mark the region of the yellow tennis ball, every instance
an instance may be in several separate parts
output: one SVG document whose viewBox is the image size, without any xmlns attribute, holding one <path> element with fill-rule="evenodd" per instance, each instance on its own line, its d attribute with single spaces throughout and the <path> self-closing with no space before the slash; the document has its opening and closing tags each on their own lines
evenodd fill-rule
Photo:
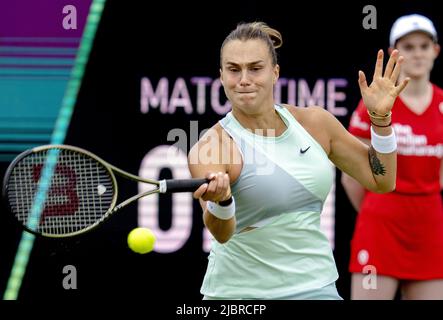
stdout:
<svg viewBox="0 0 443 320">
<path fill-rule="evenodd" d="M 130 249 L 135 252 L 140 254 L 144 254 L 149 252 L 153 250 L 156 239 L 155 235 L 154 235 L 150 229 L 138 227 L 132 230 L 128 235 L 127 242 Z"/>
</svg>

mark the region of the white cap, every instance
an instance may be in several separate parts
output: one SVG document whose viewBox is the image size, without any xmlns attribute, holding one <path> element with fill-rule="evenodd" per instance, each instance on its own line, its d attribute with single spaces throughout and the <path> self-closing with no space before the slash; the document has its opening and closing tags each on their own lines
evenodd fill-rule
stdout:
<svg viewBox="0 0 443 320">
<path fill-rule="evenodd" d="M 435 28 L 431 20 L 424 16 L 417 14 L 413 14 L 409 15 L 403 16 L 396 20 L 391 29 L 390 38 L 390 46 L 394 47 L 397 40 L 404 36 L 408 34 L 416 31 L 420 31 L 424 32 L 428 34 L 432 37 L 434 41 L 437 41 L 437 33 Z"/>
</svg>

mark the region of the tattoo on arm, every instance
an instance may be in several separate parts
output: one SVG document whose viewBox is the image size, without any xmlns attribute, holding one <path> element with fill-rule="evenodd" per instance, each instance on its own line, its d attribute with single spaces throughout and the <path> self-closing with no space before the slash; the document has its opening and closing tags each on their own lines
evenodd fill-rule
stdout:
<svg viewBox="0 0 443 320">
<path fill-rule="evenodd" d="M 376 175 L 385 175 L 386 171 L 383 165 L 377 157 L 376 152 L 372 146 L 370 146 L 368 155 L 369 157 L 369 161 L 372 172 Z"/>
</svg>

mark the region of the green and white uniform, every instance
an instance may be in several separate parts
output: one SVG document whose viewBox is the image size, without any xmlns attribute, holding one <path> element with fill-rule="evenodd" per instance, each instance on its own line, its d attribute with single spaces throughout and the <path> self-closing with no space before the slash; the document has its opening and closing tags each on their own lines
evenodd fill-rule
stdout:
<svg viewBox="0 0 443 320">
<path fill-rule="evenodd" d="M 287 126 L 286 132 L 277 137 L 272 137 L 255 134 L 243 127 L 230 112 L 219 123 L 234 140 L 242 155 L 243 165 L 240 176 L 231 187 L 236 204 L 237 231 L 227 243 L 221 244 L 213 239 L 207 269 L 200 292 L 207 298 L 244 299 L 276 299 L 293 296 L 335 284 L 338 275 L 329 241 L 320 229 L 320 213 L 333 181 L 333 174 L 329 160 L 323 149 L 307 131 L 301 126 L 287 109 L 276 105 L 275 108 Z M 239 233 L 244 227 L 257 226 L 253 230 Z"/>
</svg>

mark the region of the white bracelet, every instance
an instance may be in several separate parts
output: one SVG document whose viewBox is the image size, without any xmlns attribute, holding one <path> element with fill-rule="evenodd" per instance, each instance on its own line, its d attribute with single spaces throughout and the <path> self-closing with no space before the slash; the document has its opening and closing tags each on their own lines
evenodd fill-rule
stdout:
<svg viewBox="0 0 443 320">
<path fill-rule="evenodd" d="M 232 218 L 235 214 L 235 200 L 233 196 L 232 197 L 232 203 L 227 206 L 220 206 L 220 205 L 216 203 L 211 201 L 207 201 L 207 208 L 211 214 L 212 214 L 218 218 L 224 220 L 228 220 Z"/>
<path fill-rule="evenodd" d="M 371 127 L 371 144 L 375 150 L 379 153 L 385 154 L 393 152 L 397 149 L 397 145 L 395 133 L 393 129 L 392 130 L 391 134 L 387 136 L 381 136 L 374 132 L 372 125 Z"/>
</svg>

